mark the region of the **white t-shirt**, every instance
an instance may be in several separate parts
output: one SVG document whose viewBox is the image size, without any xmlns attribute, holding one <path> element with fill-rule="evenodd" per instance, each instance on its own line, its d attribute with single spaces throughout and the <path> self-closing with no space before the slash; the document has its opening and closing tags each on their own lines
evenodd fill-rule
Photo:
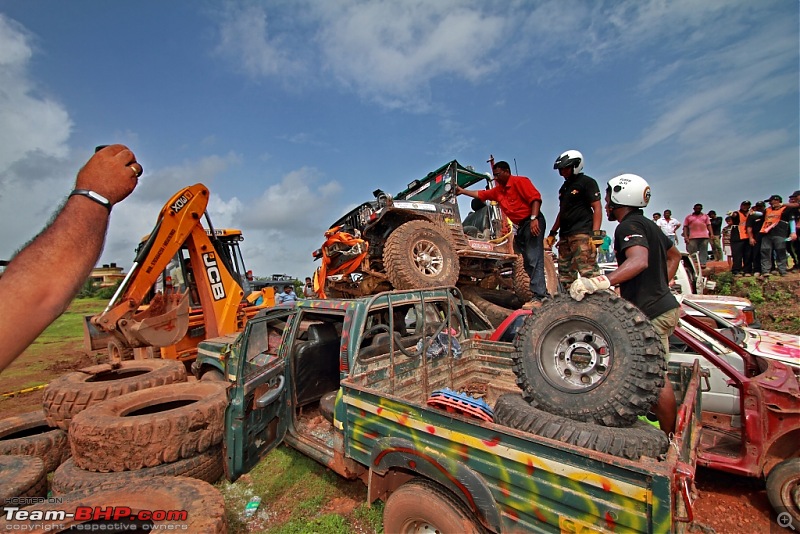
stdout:
<svg viewBox="0 0 800 534">
<path fill-rule="evenodd" d="M 664 234 L 668 236 L 672 236 L 676 234 L 676 229 L 680 226 L 680 222 L 673 218 L 667 220 L 663 217 L 657 221 L 657 224 Z"/>
</svg>

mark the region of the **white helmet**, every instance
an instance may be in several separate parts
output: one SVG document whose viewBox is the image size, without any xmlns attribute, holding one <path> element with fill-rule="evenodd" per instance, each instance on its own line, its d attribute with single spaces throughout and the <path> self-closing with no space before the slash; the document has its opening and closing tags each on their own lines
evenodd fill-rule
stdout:
<svg viewBox="0 0 800 534">
<path fill-rule="evenodd" d="M 609 180 L 607 188 L 611 204 L 616 207 L 624 206 L 625 207 L 643 208 L 648 205 L 651 195 L 649 184 L 642 177 L 632 174 L 622 174 Z"/>
<path fill-rule="evenodd" d="M 559 156 L 556 160 L 553 168 L 558 170 L 572 166 L 574 167 L 574 173 L 577 174 L 581 172 L 584 166 L 584 159 L 581 153 L 576 150 L 568 150 Z"/>
</svg>

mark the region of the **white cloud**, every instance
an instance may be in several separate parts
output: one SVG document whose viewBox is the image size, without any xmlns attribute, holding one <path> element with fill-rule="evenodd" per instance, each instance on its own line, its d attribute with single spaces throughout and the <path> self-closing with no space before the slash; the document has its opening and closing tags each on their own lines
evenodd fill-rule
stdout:
<svg viewBox="0 0 800 534">
<path fill-rule="evenodd" d="M 247 5 L 227 4 L 223 12 L 218 15 L 221 19 L 219 41 L 216 51 L 223 56 L 231 59 L 234 64 L 238 65 L 249 75 L 257 78 L 266 77 L 287 77 L 294 78 L 305 70 L 303 62 L 293 55 L 290 46 L 280 32 L 270 32 L 268 26 L 268 15 L 264 9 L 255 5 Z"/>
</svg>

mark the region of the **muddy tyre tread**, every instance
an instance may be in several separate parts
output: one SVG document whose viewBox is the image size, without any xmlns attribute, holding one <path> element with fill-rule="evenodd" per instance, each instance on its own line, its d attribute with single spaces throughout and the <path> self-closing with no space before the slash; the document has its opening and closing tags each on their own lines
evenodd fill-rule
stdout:
<svg viewBox="0 0 800 534">
<path fill-rule="evenodd" d="M 75 372 L 65 374 L 52 381 L 44 390 L 43 403 L 45 416 L 50 426 L 68 430 L 71 420 L 79 413 L 88 407 L 112 398 L 136 391 L 174 383 L 186 382 L 186 370 L 183 363 L 173 360 L 153 359 L 155 360 L 138 360 L 122 362 L 116 371 L 110 364 L 102 364 L 85 368 Z M 94 377 L 103 374 L 118 375 L 120 379 L 112 380 L 93 381 Z M 143 374 L 125 375 L 144 370 Z"/>
<path fill-rule="evenodd" d="M 118 482 L 122 483 L 145 478 L 162 477 L 166 476 L 173 477 L 179 476 L 197 479 L 214 484 L 223 476 L 223 459 L 221 447 L 215 446 L 206 451 L 191 457 L 153 467 L 121 472 L 100 473 L 79 468 L 72 459 L 66 461 L 56 470 L 51 479 L 51 489 L 54 495 L 61 495 L 75 491 L 91 489 Z"/>
<path fill-rule="evenodd" d="M 766 478 L 766 489 L 768 499 L 774 510 L 779 514 L 784 512 L 789 513 L 795 525 L 800 524 L 800 505 L 797 501 L 797 494 L 795 493 L 800 485 L 800 458 L 795 457 L 784 460 L 775 466 L 769 473 Z"/>
<path fill-rule="evenodd" d="M 222 441 L 225 409 L 227 405 L 226 386 L 222 383 L 195 381 L 136 391 L 92 406 L 81 412 L 73 419 L 70 429 L 70 443 L 74 462 L 80 468 L 91 471 L 110 472 L 133 470 L 172 462 L 204 452 Z M 140 415 L 125 415 L 142 410 L 152 410 Z M 165 409 L 159 411 L 150 409 L 160 406 Z M 180 405 L 170 409 L 170 404 Z"/>
<path fill-rule="evenodd" d="M 19 497 L 44 497 L 47 493 L 47 474 L 44 467 L 44 462 L 39 457 L 23 455 L 2 455 L 0 459 L 0 503 L 5 503 L 7 499 Z"/>
<path fill-rule="evenodd" d="M 602 292 L 586 296 L 582 302 L 577 302 L 565 295 L 556 295 L 534 311 L 520 329 L 515 340 L 516 351 L 513 356 L 513 369 L 524 397 L 531 405 L 551 413 L 583 422 L 593 422 L 607 426 L 625 427 L 631 425 L 653 405 L 666 376 L 666 364 L 660 339 L 644 314 L 632 304 L 611 292 Z M 554 326 L 564 318 L 571 320 L 583 320 L 604 335 L 613 352 L 613 362 L 603 383 L 588 391 L 567 393 L 559 390 L 546 379 L 540 366 L 541 360 L 548 357 L 540 345 Z"/>
<path fill-rule="evenodd" d="M 530 289 L 530 278 L 524 268 L 524 260 L 521 255 L 517 254 L 512 267 L 512 275 L 514 292 L 523 302 L 527 302 L 533 298 L 533 294 Z"/>
<path fill-rule="evenodd" d="M 53 471 L 70 456 L 70 451 L 67 433 L 61 429 L 49 427 L 43 411 L 39 410 L 30 413 L 8 417 L 0 420 L 0 455 L 18 455 L 35 456 L 42 459 L 46 473 Z"/>
<path fill-rule="evenodd" d="M 459 262 L 455 252 L 455 248 L 446 230 L 441 226 L 425 220 L 412 220 L 401 225 L 392 232 L 387 239 L 383 257 L 386 274 L 395 289 L 422 289 L 431 287 L 450 286 L 455 286 L 458 280 L 459 270 Z M 431 241 L 438 247 L 443 259 L 442 271 L 435 277 L 429 277 L 423 274 L 415 267 L 411 258 L 410 248 L 414 243 L 422 238 Z"/>
<path fill-rule="evenodd" d="M 493 327 L 497 328 L 514 310 L 496 304 L 484 298 L 481 294 L 483 290 L 472 286 L 463 286 L 460 288 L 464 298 L 474 304 L 482 312 L 486 315 Z"/>
<path fill-rule="evenodd" d="M 648 423 L 637 421 L 631 427 L 623 428 L 606 427 L 592 423 L 583 423 L 549 413 L 531 406 L 518 394 L 507 394 L 499 397 L 495 405 L 495 415 L 497 423 L 540 436 L 604 453 L 636 461 L 643 456 L 658 457 L 667 451 L 669 444 L 666 434 Z"/>
<path fill-rule="evenodd" d="M 458 499 L 453 495 L 433 482 L 423 478 L 415 478 L 404 484 L 389 496 L 385 505 L 383 518 L 385 532 L 401 533 L 414 532 L 420 530 L 412 528 L 407 519 L 409 515 L 414 517 L 413 525 L 417 527 L 421 523 L 437 527 L 436 532 L 450 532 L 479 533 L 484 531 L 472 512 Z"/>
</svg>

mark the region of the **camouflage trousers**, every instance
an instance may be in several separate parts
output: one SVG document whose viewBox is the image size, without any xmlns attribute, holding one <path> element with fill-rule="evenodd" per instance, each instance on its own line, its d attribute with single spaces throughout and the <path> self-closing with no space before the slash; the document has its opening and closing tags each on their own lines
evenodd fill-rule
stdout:
<svg viewBox="0 0 800 534">
<path fill-rule="evenodd" d="M 577 273 L 580 273 L 581 277 L 589 277 L 598 276 L 600 272 L 596 262 L 597 248 L 592 242 L 590 234 L 576 234 L 560 240 L 557 245 L 558 251 L 558 268 L 559 280 L 565 291 L 577 278 Z"/>
</svg>

